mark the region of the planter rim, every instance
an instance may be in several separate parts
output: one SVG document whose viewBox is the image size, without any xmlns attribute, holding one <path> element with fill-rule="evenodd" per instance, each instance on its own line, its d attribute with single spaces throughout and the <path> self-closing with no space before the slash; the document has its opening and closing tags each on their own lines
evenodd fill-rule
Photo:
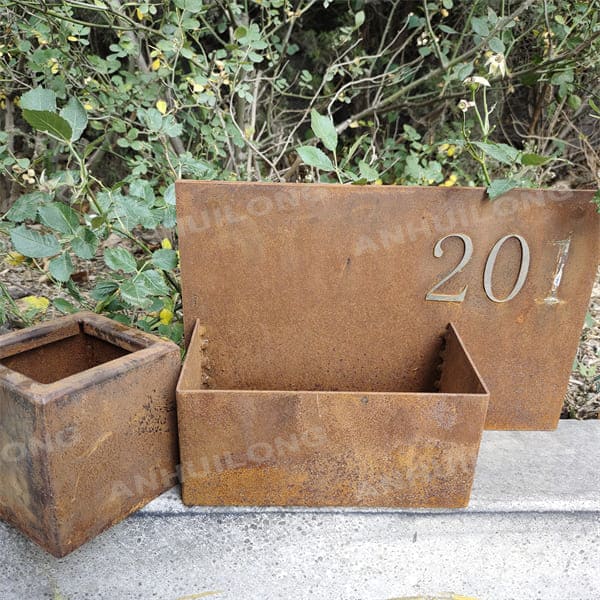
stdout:
<svg viewBox="0 0 600 600">
<path fill-rule="evenodd" d="M 430 193 L 435 190 L 445 194 L 453 191 L 476 191 L 484 194 L 487 188 L 480 186 L 458 186 L 446 187 L 438 186 L 400 185 L 395 184 L 377 185 L 355 185 L 351 183 L 323 183 L 319 182 L 311 183 L 267 181 L 239 181 L 217 180 L 187 179 L 179 179 L 174 182 L 177 187 L 200 184 L 208 184 L 226 187 L 239 185 L 250 186 L 260 186 L 312 188 L 336 188 L 347 187 L 380 192 L 386 189 L 399 189 L 419 191 L 426 190 Z M 578 195 L 595 194 L 597 190 L 589 188 L 583 189 L 525 188 L 521 187 L 516 187 L 507 191 L 503 196 L 509 196 L 516 192 L 540 193 L 564 195 L 576 194 Z"/>
<path fill-rule="evenodd" d="M 47 344 L 69 338 L 80 333 L 108 342 L 127 351 L 124 355 L 49 383 L 42 383 L 20 372 L 0 364 L 0 380 L 6 386 L 25 393 L 34 404 L 45 405 L 65 395 L 65 389 L 75 392 L 101 383 L 147 363 L 157 356 L 170 351 L 177 345 L 172 342 L 142 331 L 89 311 L 82 311 L 0 336 L 0 350 L 31 339 L 32 333 L 41 343 L 32 345 L 23 352 L 37 349 Z M 42 341 L 50 332 L 64 328 L 64 333 L 46 342 Z M 67 329 L 74 324 L 78 327 L 77 331 Z M 112 337 L 100 335 L 107 332 Z M 87 323 L 93 328 L 84 328 Z M 17 352 L 14 357 L 22 352 Z"/>
</svg>

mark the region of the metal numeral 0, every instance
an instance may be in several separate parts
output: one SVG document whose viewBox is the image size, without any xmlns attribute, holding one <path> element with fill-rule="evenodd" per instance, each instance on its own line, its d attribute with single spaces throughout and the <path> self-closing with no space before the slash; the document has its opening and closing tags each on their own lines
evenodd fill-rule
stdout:
<svg viewBox="0 0 600 600">
<path fill-rule="evenodd" d="M 461 239 L 464 244 L 464 252 L 463 257 L 454 270 L 436 284 L 426 295 L 426 300 L 453 302 L 462 302 L 466 295 L 468 285 L 465 285 L 461 292 L 455 295 L 445 294 L 438 294 L 433 293 L 452 277 L 463 269 L 467 265 L 471 258 L 473 253 L 473 244 L 471 238 L 464 234 L 450 234 L 438 240 L 434 247 L 434 256 L 438 258 L 442 257 L 444 252 L 442 248 L 442 243 L 447 239 L 451 237 L 456 237 Z"/>
<path fill-rule="evenodd" d="M 514 298 L 522 288 L 526 280 L 528 273 L 530 261 L 530 253 L 527 241 L 521 236 L 517 234 L 509 234 L 498 240 L 491 250 L 487 260 L 484 272 L 484 282 L 483 284 L 485 292 L 489 299 L 494 302 L 501 303 L 506 302 Z M 496 260 L 499 252 L 504 243 L 512 237 L 519 241 L 521 248 L 521 259 L 519 273 L 515 284 L 510 294 L 503 299 L 496 298 L 492 290 L 492 278 Z"/>
</svg>

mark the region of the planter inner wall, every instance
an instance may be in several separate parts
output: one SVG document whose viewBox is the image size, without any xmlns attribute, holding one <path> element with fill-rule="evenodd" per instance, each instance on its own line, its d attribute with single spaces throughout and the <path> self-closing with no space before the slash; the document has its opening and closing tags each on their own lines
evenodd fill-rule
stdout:
<svg viewBox="0 0 600 600">
<path fill-rule="evenodd" d="M 0 360 L 1 364 L 30 378 L 35 381 L 45 384 L 51 383 L 92 368 L 130 353 L 130 351 L 119 346 L 84 332 L 82 326 L 79 332 L 54 342 L 41 342 L 40 346 Z"/>
</svg>

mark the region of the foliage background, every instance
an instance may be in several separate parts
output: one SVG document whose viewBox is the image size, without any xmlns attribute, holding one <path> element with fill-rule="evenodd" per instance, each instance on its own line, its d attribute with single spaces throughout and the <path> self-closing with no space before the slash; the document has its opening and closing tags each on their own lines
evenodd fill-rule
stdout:
<svg viewBox="0 0 600 600">
<path fill-rule="evenodd" d="M 364 184 L 486 185 L 480 166 L 467 150 L 460 129 L 478 139 L 488 139 L 471 110 L 463 113 L 456 105 L 470 95 L 464 79 L 484 76 L 492 84 L 487 93 L 492 152 L 482 152 L 494 179 L 544 186 L 597 187 L 600 180 L 600 2 L 478 0 L 421 2 L 393 0 L 178 0 L 171 2 L 0 0 L 0 250 L 6 276 L 0 283 L 0 320 L 20 327 L 43 315 L 50 301 L 35 295 L 17 301 L 8 286 L 9 273 L 38 273 L 51 288 L 52 310 L 68 312 L 87 307 L 180 341 L 181 321 L 173 184 L 176 178 L 356 182 Z M 523 156 L 552 157 L 525 161 Z M 493 59 L 507 68 L 493 69 Z"/>
</svg>

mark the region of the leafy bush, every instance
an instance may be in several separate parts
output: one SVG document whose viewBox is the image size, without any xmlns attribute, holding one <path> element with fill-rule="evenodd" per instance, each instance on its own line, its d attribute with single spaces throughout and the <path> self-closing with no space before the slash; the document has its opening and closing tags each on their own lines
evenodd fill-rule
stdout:
<svg viewBox="0 0 600 600">
<path fill-rule="evenodd" d="M 58 287 L 53 307 L 64 312 L 84 306 L 181 341 L 181 309 L 177 265 L 173 180 L 179 178 L 296 181 L 335 181 L 367 184 L 488 185 L 492 197 L 515 185 L 547 185 L 559 181 L 571 187 L 598 183 L 600 172 L 598 115 L 600 31 L 599 2 L 542 1 L 442 2 L 277 0 L 144 2 L 129 5 L 116 0 L 50 2 L 0 0 L 0 171 L 0 235 L 5 260 L 43 271 Z M 75 269 L 103 257 L 103 276 L 90 291 L 73 280 Z M 27 322 L 36 315 L 19 308 L 1 283 L 0 320 L 10 317 Z"/>
</svg>

